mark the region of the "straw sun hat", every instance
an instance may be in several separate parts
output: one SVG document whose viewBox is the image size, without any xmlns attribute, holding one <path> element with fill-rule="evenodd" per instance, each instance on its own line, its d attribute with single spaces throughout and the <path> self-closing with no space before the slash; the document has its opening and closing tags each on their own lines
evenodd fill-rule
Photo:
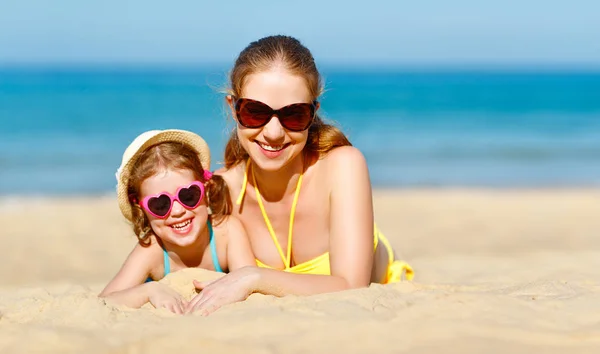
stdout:
<svg viewBox="0 0 600 354">
<path fill-rule="evenodd" d="M 128 183 L 132 168 L 141 154 L 150 147 L 157 144 L 165 142 L 178 142 L 189 146 L 197 152 L 203 169 L 209 172 L 210 168 L 210 151 L 208 145 L 203 138 L 196 134 L 188 131 L 182 130 L 171 129 L 167 130 L 153 130 L 145 132 L 136 137 L 133 141 L 126 149 L 123 155 L 121 164 L 116 173 L 117 185 L 117 195 L 119 207 L 122 213 L 127 220 L 132 221 L 132 209 L 129 202 L 128 189 Z"/>
</svg>

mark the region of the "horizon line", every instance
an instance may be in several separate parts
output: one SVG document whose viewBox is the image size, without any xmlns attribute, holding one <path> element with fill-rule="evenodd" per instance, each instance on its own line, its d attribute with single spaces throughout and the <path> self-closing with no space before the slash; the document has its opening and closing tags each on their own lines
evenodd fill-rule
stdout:
<svg viewBox="0 0 600 354">
<path fill-rule="evenodd" d="M 322 61 L 316 64 L 319 70 L 334 71 L 352 70 L 375 71 L 401 71 L 405 70 L 416 71 L 514 71 L 541 72 L 556 71 L 579 72 L 600 72 L 600 63 L 592 62 L 558 62 L 554 63 L 544 62 L 432 62 L 388 62 L 380 61 L 362 62 Z M 234 63 L 227 61 L 212 61 L 196 62 L 184 61 L 180 62 L 174 61 L 145 61 L 116 61 L 112 62 L 106 61 L 50 61 L 46 62 L 38 61 L 8 61 L 4 62 L 0 61 L 0 71 L 25 69 L 40 70 L 83 70 L 87 69 L 100 70 L 177 70 L 182 69 L 187 70 L 212 68 L 217 69 L 230 69 Z"/>
</svg>

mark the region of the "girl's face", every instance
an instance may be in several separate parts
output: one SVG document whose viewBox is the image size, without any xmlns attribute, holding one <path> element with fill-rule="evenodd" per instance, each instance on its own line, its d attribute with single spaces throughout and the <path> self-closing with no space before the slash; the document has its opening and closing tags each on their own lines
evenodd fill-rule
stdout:
<svg viewBox="0 0 600 354">
<path fill-rule="evenodd" d="M 308 135 L 308 129 L 298 132 L 287 130 L 282 126 L 278 117 L 274 115 L 267 124 L 259 128 L 246 128 L 238 122 L 237 132 L 240 143 L 260 169 L 274 171 L 280 170 L 301 153 L 306 143 Z M 295 103 L 310 103 L 312 99 L 306 83 L 302 77 L 291 74 L 283 68 L 276 67 L 268 71 L 256 73 L 247 76 L 240 98 L 246 98 L 259 101 L 266 104 L 275 110 Z M 233 101 L 228 97 L 229 103 L 232 108 L 234 117 Z"/>
<path fill-rule="evenodd" d="M 164 218 L 160 218 L 153 215 L 144 209 L 144 211 L 156 236 L 160 238 L 163 242 L 182 247 L 190 246 L 195 243 L 206 226 L 208 215 L 207 205 L 205 196 L 198 206 L 191 210 L 185 207 L 178 201 L 174 201 L 170 213 Z M 196 180 L 192 172 L 188 170 L 176 170 L 166 169 L 150 177 L 143 181 L 140 187 L 140 201 L 147 196 L 158 195 L 165 192 L 175 196 L 180 187 L 186 187 Z"/>
</svg>

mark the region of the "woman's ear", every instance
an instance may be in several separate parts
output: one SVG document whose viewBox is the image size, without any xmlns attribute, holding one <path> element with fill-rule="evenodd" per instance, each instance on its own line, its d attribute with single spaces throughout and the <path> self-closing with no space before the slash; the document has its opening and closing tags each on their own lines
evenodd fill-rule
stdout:
<svg viewBox="0 0 600 354">
<path fill-rule="evenodd" d="M 232 116 L 235 120 L 235 113 L 234 104 L 234 100 L 232 95 L 227 95 L 225 98 L 226 101 L 231 111 Z"/>
</svg>

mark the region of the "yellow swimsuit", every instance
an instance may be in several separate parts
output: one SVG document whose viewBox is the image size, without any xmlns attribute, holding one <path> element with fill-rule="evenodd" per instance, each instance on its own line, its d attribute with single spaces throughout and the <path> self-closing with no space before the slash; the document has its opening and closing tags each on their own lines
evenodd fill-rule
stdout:
<svg viewBox="0 0 600 354">
<path fill-rule="evenodd" d="M 288 234 L 288 240 L 287 255 L 284 255 L 283 251 L 277 239 L 269 219 L 266 213 L 253 171 L 252 175 L 256 193 L 257 200 L 267 227 L 275 245 L 285 266 L 283 271 L 295 273 L 310 274 L 331 275 L 329 256 L 329 252 L 326 252 L 312 259 L 302 263 L 291 266 L 291 254 L 292 236 L 294 217 L 299 194 L 303 176 L 303 171 L 300 175 L 297 184 L 291 211 Z M 391 283 L 401 281 L 403 272 L 407 280 L 412 280 L 414 273 L 413 269 L 406 263 L 402 261 L 394 259 L 393 249 L 385 236 L 374 226 L 374 249 L 376 249 L 380 239 L 388 251 L 389 260 L 386 278 L 382 283 Z M 241 204 L 245 193 L 248 181 L 248 170 L 250 165 L 249 160 L 245 170 L 244 178 L 241 191 L 236 202 L 237 206 Z M 259 267 L 274 268 L 267 265 L 256 259 L 256 262 Z"/>
</svg>

